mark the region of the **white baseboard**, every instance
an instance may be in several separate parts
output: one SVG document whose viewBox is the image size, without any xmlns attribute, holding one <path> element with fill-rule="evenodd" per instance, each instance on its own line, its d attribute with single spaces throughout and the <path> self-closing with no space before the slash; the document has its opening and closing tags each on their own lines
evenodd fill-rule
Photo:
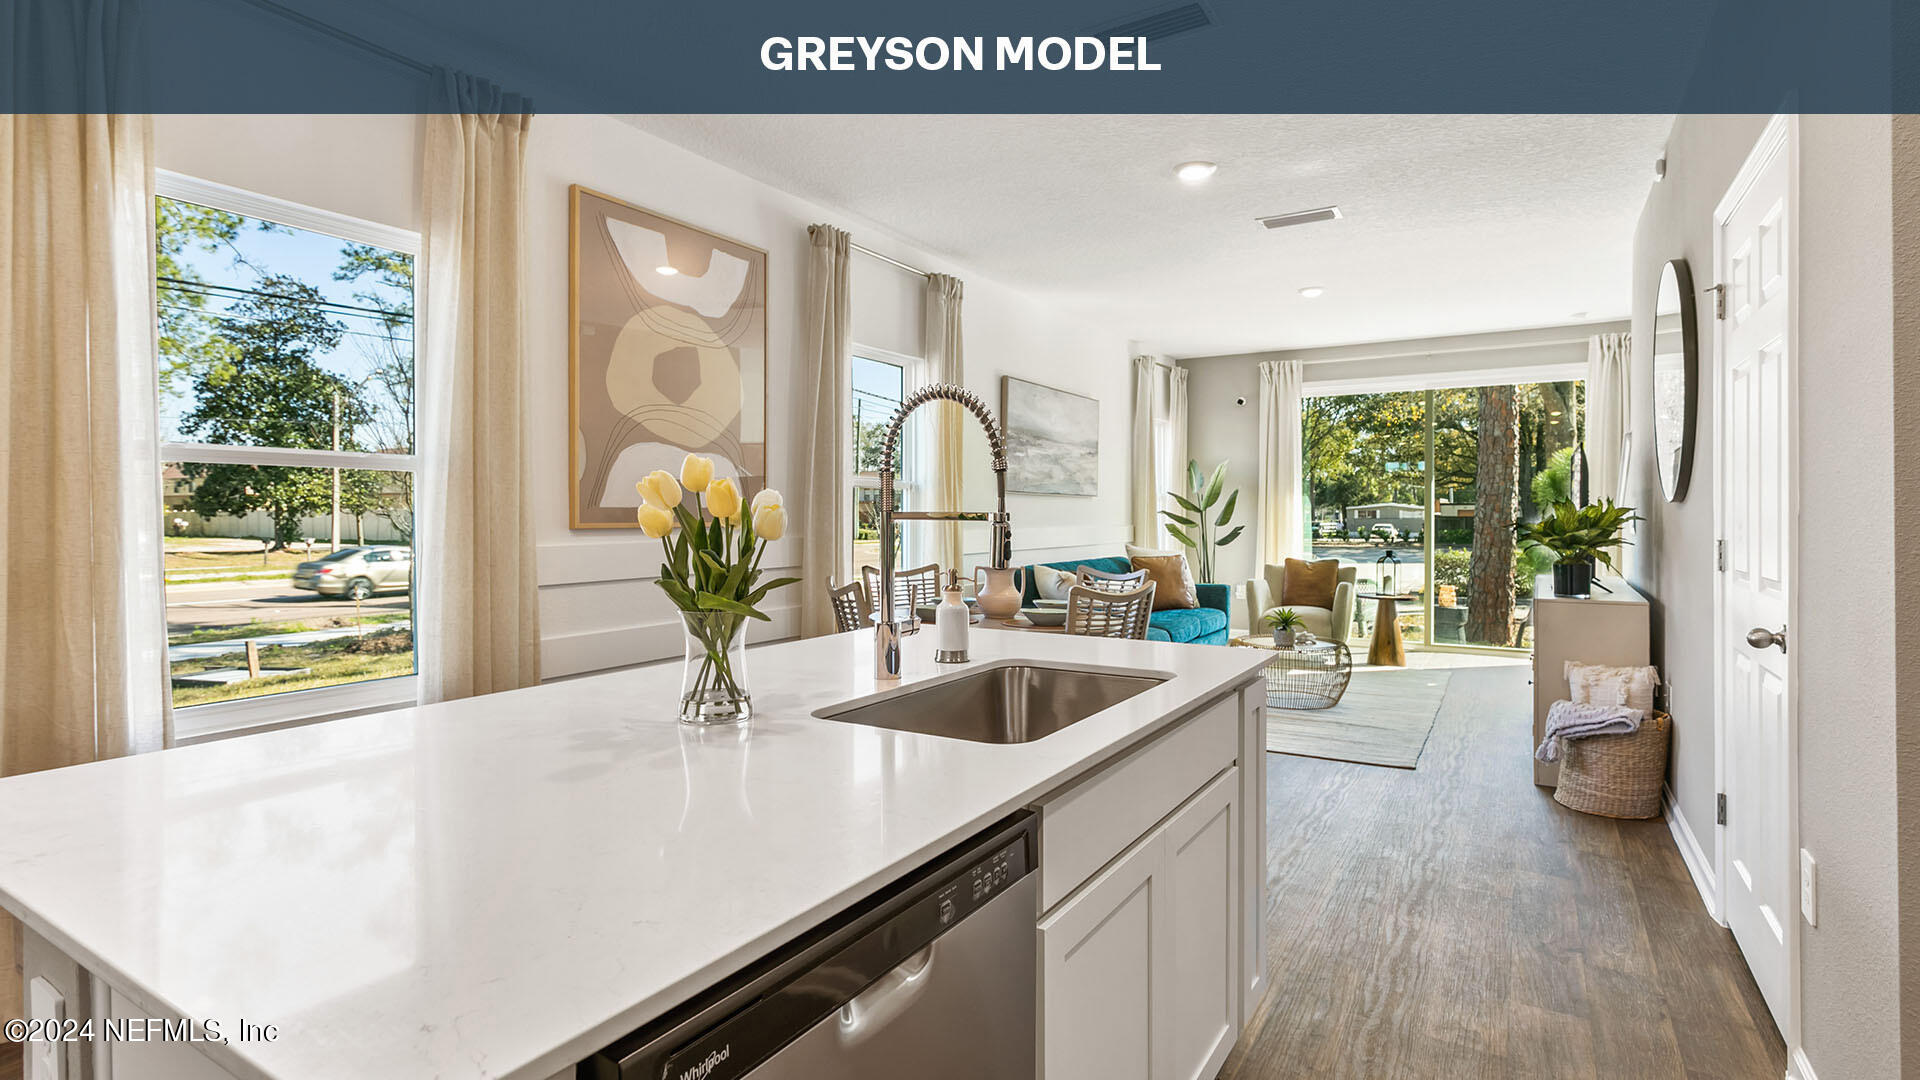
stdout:
<svg viewBox="0 0 1920 1080">
<path fill-rule="evenodd" d="M 1718 910 L 1716 900 L 1718 894 L 1716 878 L 1711 861 L 1697 840 L 1669 787 L 1663 786 L 1662 795 L 1666 819 L 1677 847 L 1710 916 L 1718 923 L 1725 925 L 1724 920 Z"/>
<path fill-rule="evenodd" d="M 1802 1048 L 1796 1046 L 1791 1053 L 1786 1074 L 1786 1080 L 1817 1080 L 1816 1075 Z"/>
</svg>

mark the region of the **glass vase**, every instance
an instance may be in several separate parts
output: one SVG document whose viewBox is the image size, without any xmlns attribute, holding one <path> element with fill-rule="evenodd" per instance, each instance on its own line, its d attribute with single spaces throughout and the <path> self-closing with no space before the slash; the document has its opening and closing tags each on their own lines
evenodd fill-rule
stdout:
<svg viewBox="0 0 1920 1080">
<path fill-rule="evenodd" d="M 721 611 L 683 611 L 684 660 L 679 717 L 683 723 L 705 725 L 741 723 L 751 718 L 751 699 L 745 662 L 745 616 Z"/>
</svg>

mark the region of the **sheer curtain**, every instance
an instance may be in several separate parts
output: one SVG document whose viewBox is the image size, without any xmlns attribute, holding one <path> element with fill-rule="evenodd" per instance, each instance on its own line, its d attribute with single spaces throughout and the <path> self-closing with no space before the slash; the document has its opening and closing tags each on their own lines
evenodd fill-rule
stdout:
<svg viewBox="0 0 1920 1080">
<path fill-rule="evenodd" d="M 424 319 L 418 376 L 424 387 L 421 434 L 422 459 L 421 602 L 434 631 L 418 638 L 423 701 L 439 701 L 533 685 L 539 680 L 538 598 L 529 483 L 528 380 L 523 327 L 523 274 L 526 143 L 531 122 L 530 103 L 485 81 L 443 70 L 436 73 L 436 109 L 428 119 L 421 275 Z"/>
<path fill-rule="evenodd" d="M 0 537 L 0 675 L 0 776 L 159 749 L 169 738 L 159 534 L 161 516 L 153 330 L 156 312 L 151 247 L 154 190 L 150 117 L 91 113 L 75 115 L 0 115 L 0 197 L 7 207 L 0 221 L 0 319 L 6 356 L 0 368 Z"/>
<path fill-rule="evenodd" d="M 1174 505 L 1168 492 L 1184 489 L 1188 458 L 1188 369 L 1170 365 L 1166 370 L 1167 387 L 1163 426 L 1166 443 L 1161 457 L 1165 464 L 1157 480 L 1162 509 L 1171 509 Z"/>
<path fill-rule="evenodd" d="M 1289 554 L 1298 555 L 1304 550 L 1305 536 L 1302 489 L 1301 398 L 1303 367 L 1299 360 L 1260 362 L 1257 557 L 1260 563 L 1276 564 Z"/>
<path fill-rule="evenodd" d="M 1130 462 L 1130 505 L 1133 541 L 1136 545 L 1158 548 L 1161 539 L 1160 522 L 1157 512 L 1160 506 L 1160 496 L 1155 431 L 1158 410 L 1159 364 L 1152 356 L 1134 357 L 1134 400 Z"/>
<path fill-rule="evenodd" d="M 1586 417 L 1585 452 L 1588 474 L 1588 490 L 1592 499 L 1622 500 L 1629 426 L 1631 338 L 1626 332 L 1594 335 L 1589 340 L 1585 409 Z"/>
<path fill-rule="evenodd" d="M 924 374 L 928 382 L 964 385 L 962 314 L 963 283 L 950 275 L 926 274 L 923 325 Z M 935 470 L 930 479 L 930 509 L 963 510 L 964 424 L 972 422 L 961 405 L 949 402 L 937 402 L 925 407 L 931 415 L 930 458 Z M 945 569 L 959 569 L 962 555 L 961 526 L 957 523 L 921 526 L 929 540 L 925 555 Z"/>
<path fill-rule="evenodd" d="M 850 487 L 852 456 L 849 413 L 851 402 L 849 236 L 848 232 L 819 223 L 809 227 L 810 245 L 802 357 L 812 397 L 808 417 L 808 496 L 802 521 L 801 635 L 809 637 L 835 633 L 836 625 L 828 591 L 829 584 L 851 581 L 853 503 Z"/>
</svg>

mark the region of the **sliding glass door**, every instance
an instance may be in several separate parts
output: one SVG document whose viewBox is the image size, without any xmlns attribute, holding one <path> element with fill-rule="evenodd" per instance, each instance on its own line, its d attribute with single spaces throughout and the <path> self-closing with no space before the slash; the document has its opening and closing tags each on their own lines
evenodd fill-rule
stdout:
<svg viewBox="0 0 1920 1080">
<path fill-rule="evenodd" d="M 1413 594 L 1418 600 L 1399 607 L 1407 640 L 1437 647 L 1530 648 L 1533 578 L 1547 568 L 1540 559 L 1516 550 L 1513 523 L 1537 518 L 1545 507 L 1572 494 L 1575 447 L 1583 429 L 1582 387 L 1577 380 L 1309 398 L 1303 402 L 1303 453 L 1315 556 L 1355 563 L 1363 591 Z M 1374 604 L 1362 603 L 1356 631 L 1369 632 Z"/>
</svg>

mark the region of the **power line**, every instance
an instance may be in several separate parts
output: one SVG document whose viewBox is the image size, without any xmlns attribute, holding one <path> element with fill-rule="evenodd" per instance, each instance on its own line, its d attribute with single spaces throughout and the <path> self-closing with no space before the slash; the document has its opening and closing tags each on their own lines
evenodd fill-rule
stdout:
<svg viewBox="0 0 1920 1080">
<path fill-rule="evenodd" d="M 392 310 L 352 305 L 324 299 L 316 300 L 305 297 L 219 284 L 208 282 L 157 276 L 155 281 L 186 291 L 268 298 L 334 309 L 340 312 L 358 313 L 396 320 L 412 321 L 412 314 L 402 315 Z"/>
<path fill-rule="evenodd" d="M 244 323 L 248 321 L 244 316 L 209 311 L 185 305 L 160 303 L 157 307 L 164 310 L 177 311 L 198 315 L 205 318 L 232 323 Z M 403 342 L 411 346 L 414 339 L 410 336 L 388 335 L 371 332 L 343 329 L 339 331 L 342 336 L 363 338 L 391 344 Z"/>
</svg>

